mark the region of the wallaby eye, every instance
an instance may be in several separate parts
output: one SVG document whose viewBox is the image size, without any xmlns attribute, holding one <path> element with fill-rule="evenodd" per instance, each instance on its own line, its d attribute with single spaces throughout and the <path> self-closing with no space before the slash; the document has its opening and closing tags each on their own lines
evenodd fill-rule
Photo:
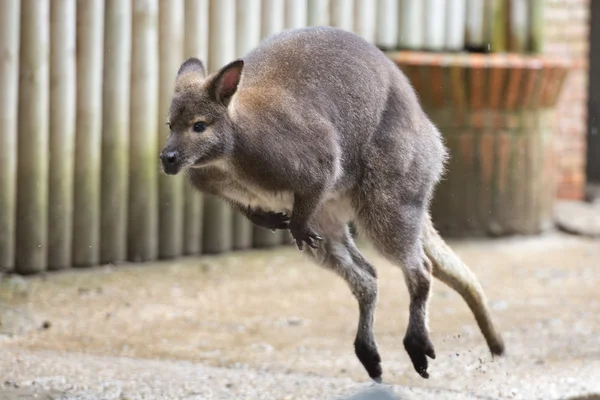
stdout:
<svg viewBox="0 0 600 400">
<path fill-rule="evenodd" d="M 206 124 L 203 122 L 196 122 L 193 126 L 193 128 L 194 132 L 199 133 L 201 133 L 205 131 L 206 129 Z"/>
</svg>

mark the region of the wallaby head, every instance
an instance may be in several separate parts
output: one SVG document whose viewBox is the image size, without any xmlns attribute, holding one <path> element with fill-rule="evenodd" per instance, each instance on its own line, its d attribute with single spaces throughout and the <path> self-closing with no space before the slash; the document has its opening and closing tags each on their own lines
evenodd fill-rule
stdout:
<svg viewBox="0 0 600 400">
<path fill-rule="evenodd" d="M 202 62 L 196 58 L 190 58 L 181 65 L 176 78 L 174 93 L 169 111 L 168 122 L 170 133 L 160 156 L 165 173 L 174 175 L 190 167 L 205 165 L 226 155 L 232 150 L 234 142 L 234 131 L 227 107 L 239 84 L 244 64 L 243 60 L 235 60 L 216 72 L 207 76 Z"/>
</svg>

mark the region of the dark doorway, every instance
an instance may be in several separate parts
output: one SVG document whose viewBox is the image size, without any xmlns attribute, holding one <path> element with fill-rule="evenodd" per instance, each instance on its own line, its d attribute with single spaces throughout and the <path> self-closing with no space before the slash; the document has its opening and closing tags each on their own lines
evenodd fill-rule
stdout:
<svg viewBox="0 0 600 400">
<path fill-rule="evenodd" d="M 589 64 L 588 121 L 587 144 L 587 178 L 589 183 L 600 184 L 600 1 L 590 1 L 591 13 L 591 19 Z"/>
</svg>

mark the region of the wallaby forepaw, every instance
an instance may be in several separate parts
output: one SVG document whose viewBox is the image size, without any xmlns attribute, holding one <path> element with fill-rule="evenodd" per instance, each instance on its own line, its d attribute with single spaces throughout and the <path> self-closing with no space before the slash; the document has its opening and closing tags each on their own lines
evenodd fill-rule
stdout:
<svg viewBox="0 0 600 400">
<path fill-rule="evenodd" d="M 255 219 L 253 221 L 255 224 L 264 228 L 272 230 L 272 231 L 288 229 L 290 220 L 290 217 L 285 213 L 268 211 L 270 212 L 264 212 L 258 213 L 252 217 Z"/>
<path fill-rule="evenodd" d="M 293 237 L 299 250 L 303 250 L 304 246 L 304 243 L 308 244 L 311 248 L 315 249 L 319 248 L 317 242 L 324 239 L 321 237 L 308 226 L 300 227 L 291 226 L 290 230 Z"/>
<path fill-rule="evenodd" d="M 407 335 L 404 339 L 404 346 L 410 358 L 417 373 L 426 379 L 429 378 L 427 357 L 434 359 L 436 358 L 434 347 L 428 337 L 424 337 L 420 338 L 412 335 Z"/>
</svg>

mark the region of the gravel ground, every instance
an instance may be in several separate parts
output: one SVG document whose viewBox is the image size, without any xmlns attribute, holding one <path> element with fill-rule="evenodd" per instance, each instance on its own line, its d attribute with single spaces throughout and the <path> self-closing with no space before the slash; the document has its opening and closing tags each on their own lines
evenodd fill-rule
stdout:
<svg viewBox="0 0 600 400">
<path fill-rule="evenodd" d="M 357 306 L 346 285 L 335 275 L 311 264 L 291 247 L 275 251 L 238 252 L 232 255 L 128 266 L 66 271 L 33 278 L 5 277 L 0 280 L 0 399 L 345 399 L 390 398 L 388 389 L 401 399 L 591 399 L 600 394 L 600 318 L 599 274 L 600 240 L 553 233 L 542 237 L 450 242 L 453 247 L 474 270 L 487 293 L 496 320 L 506 342 L 508 355 L 492 360 L 468 308 L 457 294 L 435 281 L 429 321 L 438 358 L 430 363 L 430 380 L 422 380 L 414 371 L 401 345 L 408 315 L 408 300 L 401 271 L 368 249 L 364 253 L 378 268 L 381 282 L 375 331 L 383 360 L 385 386 L 372 385 L 351 349 L 357 321 Z"/>
</svg>

